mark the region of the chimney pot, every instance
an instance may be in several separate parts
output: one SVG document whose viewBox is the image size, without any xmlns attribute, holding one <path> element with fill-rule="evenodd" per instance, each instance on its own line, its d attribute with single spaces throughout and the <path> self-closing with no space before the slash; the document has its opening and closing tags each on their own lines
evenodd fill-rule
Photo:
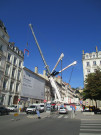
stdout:
<svg viewBox="0 0 101 135">
<path fill-rule="evenodd" d="M 38 67 L 35 67 L 35 73 L 39 74 L 38 73 Z"/>
</svg>

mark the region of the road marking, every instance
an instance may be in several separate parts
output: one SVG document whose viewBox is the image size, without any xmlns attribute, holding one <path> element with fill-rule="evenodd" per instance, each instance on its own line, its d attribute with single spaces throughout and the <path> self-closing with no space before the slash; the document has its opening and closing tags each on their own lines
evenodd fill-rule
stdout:
<svg viewBox="0 0 101 135">
<path fill-rule="evenodd" d="M 101 133 L 81 133 L 78 135 L 101 135 Z"/>
<path fill-rule="evenodd" d="M 87 126 L 89 125 L 85 126 L 82 126 L 81 124 L 80 128 L 89 128 L 87 127 L 91 128 L 95 128 L 95 125 Z M 97 125 L 96 126 L 97 128 L 101 128 L 101 126 Z"/>
<path fill-rule="evenodd" d="M 80 132 L 83 132 L 78 134 L 81 135 L 101 135 L 101 133 L 98 132 L 101 132 L 101 123 L 98 122 L 100 121 L 96 122 L 93 123 L 93 121 L 89 121 L 89 119 L 86 120 L 88 121 L 82 120 L 81 121 L 80 128 Z M 97 133 L 92 133 L 92 132 L 96 132 Z M 100 118 L 100 120 L 101 120 L 101 119 Z M 83 133 L 84 132 L 86 133 Z"/>
<path fill-rule="evenodd" d="M 68 118 L 68 116 L 66 116 L 63 118 Z"/>
<path fill-rule="evenodd" d="M 26 117 L 30 118 L 34 118 L 34 116 L 29 115 Z"/>
<path fill-rule="evenodd" d="M 88 125 L 91 126 L 89 125 L 93 126 L 97 126 L 95 125 L 100 126 L 101 126 L 101 124 L 99 123 L 86 123 L 88 124 L 84 123 L 81 123 L 82 126 Z"/>
<path fill-rule="evenodd" d="M 57 118 L 62 118 L 64 116 L 62 115 L 61 115 Z"/>
<path fill-rule="evenodd" d="M 80 129 L 80 131 L 92 131 L 90 132 L 95 131 L 101 131 L 101 129 Z M 101 135 L 101 134 L 100 133 L 100 135 Z"/>
<path fill-rule="evenodd" d="M 90 121 L 96 120 L 94 121 L 99 120 L 101 120 L 101 119 L 81 119 L 81 121 L 87 121 L 85 120 Z"/>
</svg>

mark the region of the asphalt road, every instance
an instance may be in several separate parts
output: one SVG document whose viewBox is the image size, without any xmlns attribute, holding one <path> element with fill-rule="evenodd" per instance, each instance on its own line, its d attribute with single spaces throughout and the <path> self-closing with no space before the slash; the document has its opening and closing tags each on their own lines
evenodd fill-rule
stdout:
<svg viewBox="0 0 101 135">
<path fill-rule="evenodd" d="M 67 118 L 66 114 L 65 116 L 57 114 L 57 118 L 53 117 L 52 116 L 56 116 L 53 114 L 51 117 L 47 117 L 42 119 L 33 119 L 33 116 L 32 118 L 30 117 L 29 119 L 28 115 L 24 114 L 25 115 L 22 115 L 15 117 L 12 115 L 4 116 L 0 116 L 0 135 L 31 135 L 35 134 L 36 135 L 68 135 L 66 134 L 71 135 L 77 135 L 79 134 L 80 120 L 72 120 L 68 118 Z M 58 116 L 63 116 L 63 118 L 62 118 Z"/>
<path fill-rule="evenodd" d="M 47 114 L 42 113 L 44 114 L 41 114 L 42 119 L 37 119 L 37 115 L 31 115 L 21 114 L 15 118 L 13 114 L 2 116 L 0 116 L 0 135 L 35 135 L 101 135 L 101 120 L 89 120 L 85 119 L 85 120 L 76 119 L 72 119 L 70 118 L 70 114 L 62 115 L 64 114 L 56 114 L 54 113 L 48 117 L 43 117 Z"/>
</svg>

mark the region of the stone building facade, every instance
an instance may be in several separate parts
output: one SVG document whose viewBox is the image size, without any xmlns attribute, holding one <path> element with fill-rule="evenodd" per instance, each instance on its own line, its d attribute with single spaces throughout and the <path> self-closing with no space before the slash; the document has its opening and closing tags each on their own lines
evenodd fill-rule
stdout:
<svg viewBox="0 0 101 135">
<path fill-rule="evenodd" d="M 82 56 L 83 70 L 84 80 L 84 82 L 86 77 L 89 73 L 93 73 L 97 68 L 98 67 L 100 67 L 101 69 L 101 51 L 98 51 L 97 47 L 96 46 L 96 51 L 94 52 L 88 53 L 84 53 L 84 50 Z"/>
<path fill-rule="evenodd" d="M 6 106 L 13 104 L 16 104 L 18 101 L 18 97 L 19 99 L 21 89 L 22 75 L 23 64 L 24 56 L 23 52 L 16 47 L 13 42 L 9 42 L 9 36 L 6 30 L 6 28 L 3 23 L 4 22 L 0 21 L 0 103 Z"/>
</svg>

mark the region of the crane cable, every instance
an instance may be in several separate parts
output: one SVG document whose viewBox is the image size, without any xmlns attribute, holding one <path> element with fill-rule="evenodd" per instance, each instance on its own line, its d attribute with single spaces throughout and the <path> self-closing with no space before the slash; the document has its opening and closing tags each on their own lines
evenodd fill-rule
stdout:
<svg viewBox="0 0 101 135">
<path fill-rule="evenodd" d="M 68 84 L 70 84 L 71 79 L 74 67 L 73 65 L 72 69 L 69 80 Z"/>
</svg>

